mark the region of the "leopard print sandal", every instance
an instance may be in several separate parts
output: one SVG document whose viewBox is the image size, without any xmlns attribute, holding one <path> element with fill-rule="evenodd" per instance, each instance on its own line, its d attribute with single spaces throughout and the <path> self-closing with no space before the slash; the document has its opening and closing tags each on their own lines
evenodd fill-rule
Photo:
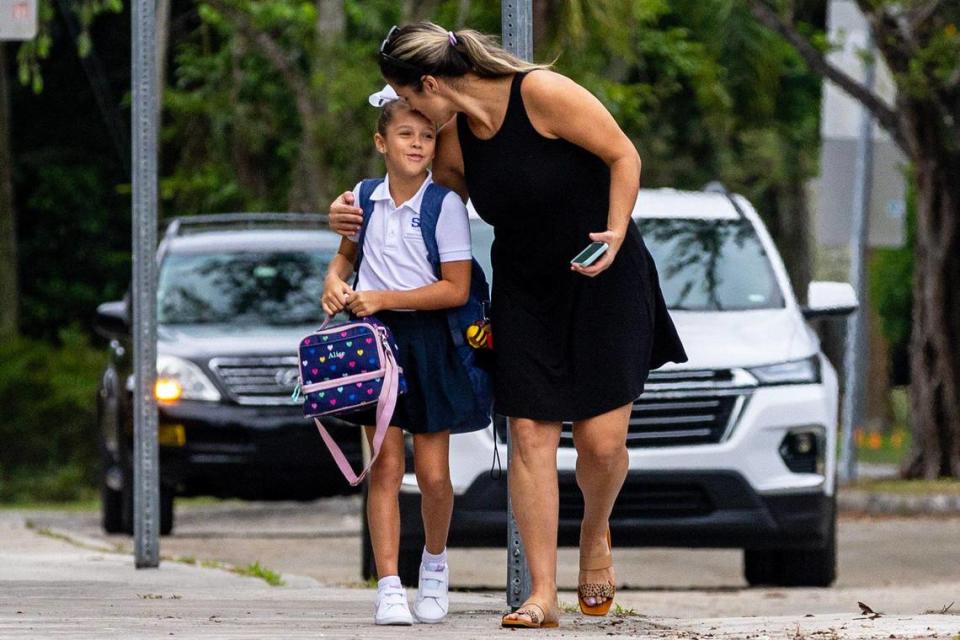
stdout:
<svg viewBox="0 0 960 640">
<path fill-rule="evenodd" d="M 583 614 L 593 616 L 606 616 L 612 606 L 616 591 L 616 586 L 608 582 L 602 583 L 583 583 L 578 585 L 578 600 L 580 609 Z M 581 553 L 580 566 L 580 571 L 589 571 L 609 569 L 613 566 L 611 537 L 608 529 L 607 539 L 609 551 L 605 554 L 586 557 Z M 598 598 L 606 598 L 606 600 L 594 605 L 590 605 L 586 601 L 587 597 Z"/>
<path fill-rule="evenodd" d="M 513 613 L 517 615 L 526 616 L 530 620 L 518 619 L 507 619 L 507 616 L 512 614 L 506 614 L 502 617 L 501 626 L 505 628 L 555 628 L 559 626 L 559 611 L 555 606 L 552 608 L 546 606 L 542 603 L 535 600 L 529 600 Z"/>
</svg>

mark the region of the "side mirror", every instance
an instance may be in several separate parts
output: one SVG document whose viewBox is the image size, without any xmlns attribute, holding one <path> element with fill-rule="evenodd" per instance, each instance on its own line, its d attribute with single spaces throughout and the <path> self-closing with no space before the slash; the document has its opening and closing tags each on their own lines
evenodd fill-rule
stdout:
<svg viewBox="0 0 960 640">
<path fill-rule="evenodd" d="M 841 282 L 828 282 L 816 281 L 810 283 L 808 288 L 807 305 L 801 309 L 805 318 L 828 317 L 844 317 L 857 310 L 859 306 L 855 291 L 849 283 Z"/>
<path fill-rule="evenodd" d="M 129 323 L 127 303 L 124 301 L 114 301 L 100 304 L 97 308 L 97 313 L 95 325 L 96 332 L 108 339 L 113 339 L 125 336 L 129 333 Z"/>
</svg>

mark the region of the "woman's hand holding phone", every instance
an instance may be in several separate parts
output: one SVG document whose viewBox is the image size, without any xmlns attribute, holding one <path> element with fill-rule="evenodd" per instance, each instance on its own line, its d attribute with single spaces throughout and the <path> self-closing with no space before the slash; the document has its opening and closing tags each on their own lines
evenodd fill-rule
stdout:
<svg viewBox="0 0 960 640">
<path fill-rule="evenodd" d="M 588 277 L 595 277 L 607 269 L 612 263 L 624 239 L 624 234 L 619 234 L 611 230 L 589 234 L 590 242 L 596 242 L 605 243 L 607 247 L 606 251 L 591 264 L 585 266 L 575 263 L 571 263 L 571 270 Z"/>
</svg>

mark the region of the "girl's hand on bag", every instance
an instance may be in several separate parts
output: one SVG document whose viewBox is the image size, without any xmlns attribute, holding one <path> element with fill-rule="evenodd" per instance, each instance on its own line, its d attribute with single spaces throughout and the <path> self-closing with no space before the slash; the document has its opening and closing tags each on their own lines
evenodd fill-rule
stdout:
<svg viewBox="0 0 960 640">
<path fill-rule="evenodd" d="M 354 293 L 351 287 L 341 279 L 335 276 L 329 276 L 325 281 L 324 291 L 321 300 L 321 302 L 324 312 L 331 316 L 343 310 Z"/>
<path fill-rule="evenodd" d="M 358 292 L 353 292 L 347 306 L 352 313 L 359 317 L 366 317 L 376 313 L 384 308 L 382 292 L 376 291 L 362 291 Z"/>
<path fill-rule="evenodd" d="M 604 242 L 608 244 L 608 249 L 601 257 L 588 267 L 583 267 L 579 265 L 571 265 L 572 270 L 588 277 L 595 277 L 607 269 L 613 262 L 620 247 L 624 240 L 625 234 L 621 234 L 610 230 L 589 234 L 589 238 L 591 242 Z"/>
</svg>

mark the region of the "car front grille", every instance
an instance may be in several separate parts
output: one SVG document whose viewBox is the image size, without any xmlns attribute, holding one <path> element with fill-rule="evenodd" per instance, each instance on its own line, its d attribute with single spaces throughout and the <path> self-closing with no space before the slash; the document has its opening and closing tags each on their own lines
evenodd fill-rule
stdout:
<svg viewBox="0 0 960 640">
<path fill-rule="evenodd" d="M 654 482 L 628 481 L 624 485 L 613 508 L 612 519 L 638 518 L 669 518 L 702 516 L 711 513 L 715 508 L 710 498 L 701 485 L 685 482 L 660 481 Z M 560 482 L 560 519 L 583 519 L 583 498 L 582 493 L 575 483 Z"/>
<path fill-rule="evenodd" d="M 299 374 L 297 356 L 251 356 L 249 357 L 225 357 L 215 358 L 210 361 L 210 369 L 217 376 L 232 398 L 241 405 L 275 405 L 292 404 L 291 395 L 297 383 Z"/>
<path fill-rule="evenodd" d="M 703 370 L 699 371 L 651 372 L 643 395 L 634 401 L 628 428 L 627 447 L 638 448 L 714 444 L 723 441 L 730 433 L 744 407 L 755 382 L 732 370 Z M 560 446 L 573 447 L 572 424 L 564 423 Z"/>
</svg>

